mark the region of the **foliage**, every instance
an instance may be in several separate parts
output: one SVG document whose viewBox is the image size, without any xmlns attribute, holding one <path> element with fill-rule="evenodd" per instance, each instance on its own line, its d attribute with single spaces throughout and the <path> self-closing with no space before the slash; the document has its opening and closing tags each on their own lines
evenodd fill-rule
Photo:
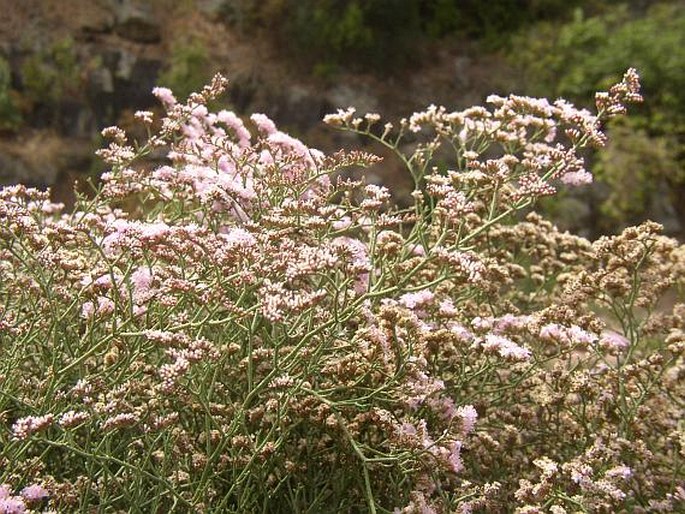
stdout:
<svg viewBox="0 0 685 514">
<path fill-rule="evenodd" d="M 188 97 L 192 92 L 200 89 L 211 77 L 210 54 L 204 42 L 197 38 L 190 37 L 173 44 L 167 68 L 159 77 L 159 83 L 170 88 L 183 98 Z"/>
<path fill-rule="evenodd" d="M 618 77 L 628 63 L 633 63 L 642 72 L 644 93 L 651 99 L 644 111 L 660 116 L 671 114 L 681 119 L 685 114 L 685 75 L 682 71 L 685 60 L 685 8 L 679 3 L 656 4 L 643 16 L 634 17 L 624 4 L 601 16 L 586 18 L 577 10 L 574 21 L 560 27 L 553 23 L 539 25 L 530 33 L 522 33 L 511 55 L 527 71 L 527 85 L 541 95 L 547 93 L 585 99 L 598 87 L 605 87 Z M 661 129 L 665 132 L 671 132 L 675 126 L 671 123 Z M 668 116 L 667 120 L 680 122 Z"/>
<path fill-rule="evenodd" d="M 16 105 L 16 101 L 11 86 L 11 72 L 9 64 L 6 60 L 0 57 L 0 130 L 15 130 L 20 125 L 22 120 L 21 115 Z"/>
<path fill-rule="evenodd" d="M 626 224 L 639 222 L 646 212 L 650 211 L 651 203 L 666 179 L 682 182 L 684 169 L 677 175 L 677 156 L 675 138 L 650 136 L 645 130 L 628 123 L 617 123 L 611 125 L 610 132 L 611 140 L 605 149 L 598 154 L 596 166 L 599 175 L 610 188 L 609 198 L 602 205 L 603 213 L 612 219 L 619 220 Z"/>
<path fill-rule="evenodd" d="M 305 62 L 363 68 L 379 65 L 385 69 L 388 58 L 398 64 L 408 49 L 408 44 L 420 31 L 417 3 L 397 0 L 378 0 L 368 1 L 348 0 L 341 2 L 332 0 L 316 1 L 307 0 L 303 1 L 280 0 L 271 2 L 269 8 L 258 7 L 255 11 L 255 16 L 263 26 L 277 27 L 277 38 L 282 42 L 293 43 L 285 48 L 292 48 L 296 51 L 295 58 Z"/>
<path fill-rule="evenodd" d="M 502 46 L 510 34 L 522 26 L 541 18 L 556 18 L 568 13 L 573 6 L 586 3 L 580 0 L 569 1 L 553 0 L 501 0 L 486 2 L 474 0 L 438 0 L 431 2 L 420 0 L 282 0 L 257 1 L 251 0 L 226 5 L 225 18 L 244 29 L 264 26 L 283 48 L 289 50 L 292 58 L 325 69 L 337 66 L 375 71 L 387 71 L 395 66 L 407 65 L 416 61 L 417 40 L 455 35 L 484 40 L 495 46 Z"/>
<path fill-rule="evenodd" d="M 433 2 L 419 2 L 423 11 L 422 22 L 430 35 L 439 36 L 457 33 L 476 39 L 482 39 L 495 46 L 500 46 L 508 41 L 510 35 L 523 27 L 540 20 L 562 19 L 576 7 L 591 5 L 595 2 L 584 0 L 500 0 L 489 2 L 474 0 L 438 0 Z"/>
<path fill-rule="evenodd" d="M 512 61 L 520 65 L 525 80 L 522 87 L 541 95 L 559 95 L 578 100 L 587 97 L 593 90 L 611 84 L 628 64 L 635 65 L 641 73 L 644 93 L 649 100 L 631 121 L 631 130 L 621 126 L 615 129 L 617 134 L 629 138 L 620 144 L 625 166 L 613 162 L 609 154 L 599 157 L 598 174 L 612 187 L 612 195 L 603 210 L 616 218 L 628 220 L 645 214 L 646 198 L 635 198 L 635 195 L 643 195 L 658 182 L 668 184 L 676 204 L 683 184 L 685 164 L 685 86 L 685 7 L 679 1 L 655 4 L 643 15 L 636 15 L 625 5 L 617 7 L 600 16 L 586 18 L 579 10 L 573 22 L 560 26 L 554 23 L 540 24 L 532 30 L 521 33 L 511 51 Z M 657 158 L 655 165 L 649 165 L 652 158 Z M 633 187 L 620 187 L 630 183 Z"/>
<path fill-rule="evenodd" d="M 23 62 L 21 69 L 23 85 L 22 95 L 35 104 L 41 104 L 53 107 L 58 104 L 68 93 L 72 93 L 79 85 L 79 74 L 77 58 L 74 47 L 74 41 L 70 38 L 66 38 L 53 44 L 50 48 L 34 53 Z"/>
<path fill-rule="evenodd" d="M 81 197 L 74 212 L 67 215 L 43 193 L 17 186 L 0 190 L 0 479 L 0 508 L 28 504 L 34 511 L 247 512 L 543 512 L 637 512 L 655 508 L 675 512 L 684 507 L 683 391 L 685 304 L 657 313 L 657 301 L 672 288 L 682 295 L 685 284 L 685 250 L 649 223 L 595 243 L 561 232 L 533 213 L 520 222 L 515 215 L 564 184 L 577 186 L 593 179 L 578 152 L 590 144 L 603 145 L 602 122 L 639 99 L 637 76 L 630 69 L 620 84 L 597 96 L 597 116 L 559 100 L 491 96 L 488 105 L 454 113 L 434 106 L 393 126 L 372 113 L 356 118 L 352 109 L 325 117 L 330 125 L 369 137 L 395 151 L 414 180 L 413 206 L 394 208 L 387 188 L 336 178 L 341 169 L 378 162 L 375 156 L 355 151 L 325 155 L 282 132 L 263 114 L 252 114 L 253 132 L 231 111 L 210 112 L 206 106 L 226 87 L 222 77 L 181 104 L 166 87 L 154 91 L 168 113 L 157 125 L 150 111 L 135 115 L 151 132 L 148 142 L 132 142 L 119 127 L 104 129 L 110 145 L 99 152 L 111 168 L 94 198 Z M 135 162 L 152 151 L 167 151 L 168 164 L 148 170 Z M 440 171 L 433 164 L 441 151 L 452 151 L 453 168 Z M 404 139 L 413 139 L 412 153 L 402 153 Z"/>
</svg>

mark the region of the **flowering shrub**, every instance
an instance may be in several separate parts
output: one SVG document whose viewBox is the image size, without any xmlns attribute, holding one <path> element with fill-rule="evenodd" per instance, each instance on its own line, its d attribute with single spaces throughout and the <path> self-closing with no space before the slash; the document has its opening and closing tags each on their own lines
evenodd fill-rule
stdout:
<svg viewBox="0 0 685 514">
<path fill-rule="evenodd" d="M 81 197 L 73 213 L 64 213 L 41 192 L 16 186 L 0 190 L 0 483 L 5 482 L 0 513 L 36 509 L 162 512 L 555 512 L 677 511 L 685 506 L 683 399 L 685 304 L 661 299 L 680 294 L 685 283 L 685 250 L 650 222 L 594 243 L 560 231 L 537 215 L 516 215 L 561 184 L 576 185 L 592 181 L 578 152 L 587 145 L 603 145 L 602 120 L 625 111 L 625 103 L 639 100 L 637 75 L 630 69 L 620 84 L 597 96 L 597 116 L 566 103 L 512 96 L 488 98 L 491 108 L 476 107 L 457 113 L 434 107 L 392 126 L 373 113 L 357 119 L 351 109 L 325 118 L 329 124 L 368 136 L 397 151 L 416 183 L 411 208 L 395 208 L 385 187 L 340 178 L 338 171 L 379 161 L 371 154 L 355 151 L 326 156 L 282 132 L 263 114 L 252 115 L 253 132 L 232 112 L 210 113 L 205 105 L 226 87 L 221 76 L 182 105 L 167 88 L 154 90 L 167 112 L 159 122 L 147 111 L 136 115 L 151 131 L 147 143 L 132 143 L 119 128 L 104 130 L 112 143 L 99 154 L 112 166 L 95 198 Z M 151 170 L 135 164 L 142 156 L 164 149 L 169 163 Z"/>
</svg>

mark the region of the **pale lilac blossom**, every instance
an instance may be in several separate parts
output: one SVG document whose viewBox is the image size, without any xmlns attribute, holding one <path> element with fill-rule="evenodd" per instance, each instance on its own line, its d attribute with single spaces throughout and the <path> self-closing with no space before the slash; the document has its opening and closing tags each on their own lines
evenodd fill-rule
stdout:
<svg viewBox="0 0 685 514">
<path fill-rule="evenodd" d="M 580 186 L 589 184 L 593 182 L 593 178 L 591 174 L 585 170 L 579 170 L 577 171 L 569 172 L 561 176 L 561 180 L 564 184 L 572 186 Z"/>
<path fill-rule="evenodd" d="M 431 302 L 434 297 L 434 295 L 429 289 L 425 289 L 420 291 L 415 292 L 411 292 L 403 294 L 399 299 L 399 303 L 405 307 L 409 309 L 415 309 Z"/>
<path fill-rule="evenodd" d="M 461 418 L 462 422 L 462 432 L 464 436 L 472 432 L 475 426 L 478 416 L 476 409 L 471 405 L 465 405 L 457 408 L 457 415 Z"/>
<path fill-rule="evenodd" d="M 263 114 L 259 113 L 255 113 L 250 116 L 250 118 L 256 126 L 260 133 L 265 136 L 270 136 L 278 132 L 274 123 L 270 118 Z"/>
<path fill-rule="evenodd" d="M 89 319 L 92 318 L 95 313 L 96 309 L 94 303 L 91 301 L 87 301 L 82 305 L 81 312 L 81 317 L 85 319 Z"/>
<path fill-rule="evenodd" d="M 451 299 L 447 298 L 448 299 L 442 300 L 439 304 L 439 313 L 441 316 L 449 318 L 454 317 L 459 313 Z"/>
<path fill-rule="evenodd" d="M 485 351 L 497 353 L 503 358 L 518 362 L 527 360 L 530 358 L 531 354 L 530 350 L 518 345 L 509 338 L 495 334 L 487 334 L 482 344 L 482 347 Z"/>
<path fill-rule="evenodd" d="M 20 496 L 10 496 L 5 498 L 0 498 L 0 514 L 22 514 L 26 512 L 26 508 L 25 504 L 23 500 Z"/>
<path fill-rule="evenodd" d="M 18 440 L 24 440 L 33 434 L 46 429 L 53 424 L 54 416 L 51 414 L 47 414 L 42 416 L 29 416 L 18 419 L 13 425 L 12 428 L 13 439 Z"/>
<path fill-rule="evenodd" d="M 133 285 L 134 295 L 137 299 L 141 299 L 143 300 L 147 298 L 150 292 L 154 277 L 150 268 L 146 266 L 141 266 L 134 271 L 131 275 L 131 281 Z"/>
<path fill-rule="evenodd" d="M 630 341 L 623 335 L 611 330 L 603 331 L 599 340 L 599 346 L 606 349 L 613 350 L 621 350 L 626 349 L 630 345 Z"/>
<path fill-rule="evenodd" d="M 166 109 L 173 107 L 177 102 L 177 101 L 171 90 L 165 87 L 156 87 L 152 90 L 152 94 L 163 104 Z"/>
<path fill-rule="evenodd" d="M 604 473 L 607 478 L 620 478 L 624 480 L 628 480 L 633 474 L 633 472 L 631 468 L 627 466 L 623 465 L 619 465 L 613 467 L 609 469 Z"/>
<path fill-rule="evenodd" d="M 461 441 L 454 441 L 451 446 L 448 460 L 454 473 L 460 473 L 464 468 L 463 462 L 461 458 L 461 451 L 462 445 Z"/>
<path fill-rule="evenodd" d="M 36 502 L 41 501 L 49 497 L 49 492 L 43 487 L 37 484 L 33 484 L 24 488 L 21 492 L 21 496 L 28 501 L 32 502 Z"/>
</svg>

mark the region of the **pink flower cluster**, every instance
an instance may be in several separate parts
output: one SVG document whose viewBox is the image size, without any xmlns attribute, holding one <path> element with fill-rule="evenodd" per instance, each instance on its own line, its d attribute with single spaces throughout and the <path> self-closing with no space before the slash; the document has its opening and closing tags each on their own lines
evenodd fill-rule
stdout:
<svg viewBox="0 0 685 514">
<path fill-rule="evenodd" d="M 22 489 L 19 495 L 13 495 L 11 486 L 8 484 L 2 484 L 0 487 L 0 514 L 23 514 L 26 512 L 35 512 L 34 508 L 41 502 L 50 496 L 48 491 L 40 485 L 36 484 L 29 485 Z"/>
</svg>

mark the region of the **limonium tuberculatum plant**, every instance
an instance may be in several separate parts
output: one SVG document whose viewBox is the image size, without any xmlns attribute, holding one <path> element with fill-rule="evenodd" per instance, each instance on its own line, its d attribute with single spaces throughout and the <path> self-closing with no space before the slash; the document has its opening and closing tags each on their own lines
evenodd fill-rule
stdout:
<svg viewBox="0 0 685 514">
<path fill-rule="evenodd" d="M 382 123 L 376 113 L 357 118 L 352 109 L 325 117 L 329 125 L 368 136 L 395 151 L 415 181 L 410 208 L 395 207 L 387 188 L 341 177 L 346 168 L 374 165 L 380 159 L 359 150 L 325 155 L 281 131 L 263 114 L 252 115 L 248 123 L 229 111 L 211 112 L 206 105 L 227 87 L 222 76 L 182 104 L 164 87 L 154 91 L 167 113 L 159 120 L 150 112 L 136 113 L 150 134 L 147 142 L 134 142 L 118 127 L 103 131 L 112 142 L 99 153 L 110 166 L 95 197 L 80 197 L 74 212 L 66 213 L 44 193 L 17 185 L 0 190 L 0 496 L 0 512 L 392 512 L 403 513 L 490 512 L 677 512 L 685 508 L 683 397 L 685 333 L 685 249 L 651 222 L 593 242 L 560 231 L 536 214 L 522 211 L 558 188 L 591 182 L 580 153 L 587 145 L 604 145 L 602 122 L 640 99 L 637 73 L 629 69 L 622 82 L 597 95 L 597 115 L 558 100 L 488 97 L 488 105 L 454 113 L 434 106 L 395 125 Z M 165 152 L 166 164 L 154 167 L 139 164 L 151 152 Z"/>
</svg>

